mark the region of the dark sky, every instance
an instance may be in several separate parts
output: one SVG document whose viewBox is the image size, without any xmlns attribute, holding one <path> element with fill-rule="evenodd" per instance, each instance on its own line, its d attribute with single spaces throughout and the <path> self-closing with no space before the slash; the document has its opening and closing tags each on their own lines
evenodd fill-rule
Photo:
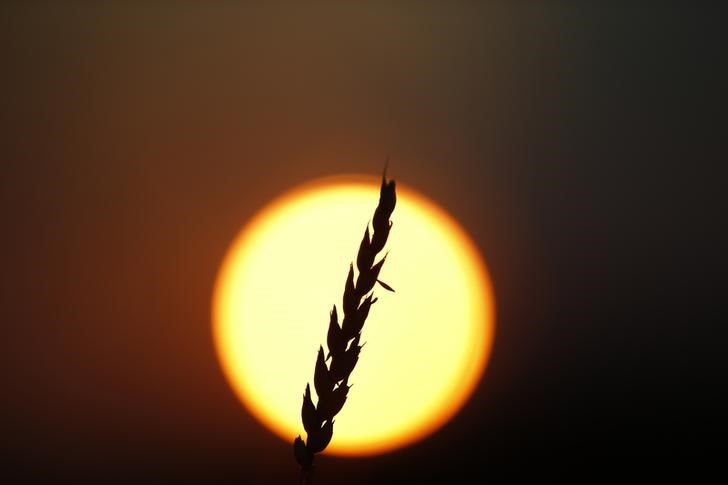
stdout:
<svg viewBox="0 0 728 485">
<path fill-rule="evenodd" d="M 357 172 L 378 174 L 388 153 L 391 175 L 433 197 L 461 221 L 481 248 L 491 270 L 498 308 L 497 337 L 487 374 L 471 401 L 453 421 L 425 442 L 394 454 L 368 459 L 321 458 L 316 483 L 374 483 L 408 478 L 425 482 L 467 474 L 487 479 L 506 462 L 522 470 L 545 458 L 557 467 L 595 459 L 613 466 L 643 457 L 695 458 L 711 453 L 725 407 L 718 397 L 725 386 L 726 220 L 726 86 L 724 16 L 706 6 L 586 2 L 418 3 L 237 5 L 232 2 L 4 3 L 0 7 L 0 121 L 1 311 L 0 477 L 26 481 L 90 483 L 110 482 L 295 483 L 297 470 L 289 447 L 247 416 L 225 381 L 214 354 L 209 319 L 213 280 L 226 248 L 247 218 L 280 192 L 318 176 Z"/>
</svg>

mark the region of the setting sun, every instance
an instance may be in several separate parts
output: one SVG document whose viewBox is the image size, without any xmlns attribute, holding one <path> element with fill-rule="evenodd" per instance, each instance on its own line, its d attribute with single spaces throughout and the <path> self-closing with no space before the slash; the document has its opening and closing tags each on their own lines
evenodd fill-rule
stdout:
<svg viewBox="0 0 728 485">
<path fill-rule="evenodd" d="M 361 337 L 366 344 L 349 382 L 353 384 L 344 408 L 336 418 L 333 439 L 325 452 L 340 455 L 369 455 L 387 452 L 423 438 L 443 425 L 461 408 L 482 377 L 494 337 L 494 297 L 486 267 L 473 242 L 455 220 L 428 198 L 397 182 L 397 206 L 392 217 L 393 226 L 385 252 L 390 252 L 379 278 L 396 289 L 396 294 L 375 286 L 378 302 L 373 305 Z M 303 432 L 301 421 L 301 398 L 307 382 L 312 382 L 316 354 L 325 337 L 332 304 L 339 306 L 346 276 L 378 198 L 379 179 L 353 176 L 324 179 L 297 188 L 272 201 L 250 220 L 231 244 L 220 269 L 213 296 L 213 330 L 216 347 L 225 374 L 238 397 L 252 415 L 287 442 Z"/>
</svg>

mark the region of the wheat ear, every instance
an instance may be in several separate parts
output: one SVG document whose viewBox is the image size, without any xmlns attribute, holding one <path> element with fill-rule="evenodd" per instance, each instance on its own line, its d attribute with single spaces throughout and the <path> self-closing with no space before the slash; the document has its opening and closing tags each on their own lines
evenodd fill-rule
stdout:
<svg viewBox="0 0 728 485">
<path fill-rule="evenodd" d="M 311 398 L 310 384 L 306 385 L 301 412 L 302 420 L 307 436 L 305 444 L 299 434 L 293 445 L 294 457 L 301 466 L 301 483 L 310 482 L 314 455 L 324 450 L 332 439 L 334 416 L 343 408 L 350 386 L 347 381 L 359 358 L 361 331 L 371 307 L 377 300 L 372 294 L 376 282 L 389 291 L 395 291 L 377 278 L 386 259 L 386 255 L 375 264 L 375 257 L 384 249 L 392 224 L 390 217 L 396 205 L 395 181 L 386 181 L 386 168 L 382 180 L 379 202 L 373 217 L 371 238 L 368 224 L 361 242 L 356 260 L 358 275 L 355 283 L 353 262 L 350 266 L 345 285 L 343 299 L 343 322 L 339 325 L 336 305 L 331 312 L 327 336 L 328 356 L 324 355 L 324 347 L 320 346 L 315 366 L 314 385 L 319 399 L 315 407 Z M 326 365 L 330 357 L 332 363 Z"/>
</svg>

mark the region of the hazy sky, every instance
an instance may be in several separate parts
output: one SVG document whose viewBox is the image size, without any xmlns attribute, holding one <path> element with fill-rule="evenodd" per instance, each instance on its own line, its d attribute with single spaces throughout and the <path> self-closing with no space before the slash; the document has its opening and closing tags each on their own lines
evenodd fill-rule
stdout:
<svg viewBox="0 0 728 485">
<path fill-rule="evenodd" d="M 724 345 L 718 333 L 724 323 L 725 221 L 725 38 L 721 15 L 705 6 L 570 2 L 308 4 L 209 2 L 16 2 L 0 6 L 0 166 L 2 361 L 1 474 L 50 482 L 195 480 L 206 483 L 292 483 L 297 472 L 288 443 L 281 442 L 245 413 L 225 381 L 214 354 L 209 320 L 212 285 L 225 249 L 247 218 L 278 193 L 315 177 L 354 172 L 377 174 L 389 154 L 391 176 L 428 194 L 460 220 L 476 241 L 490 266 L 498 305 L 497 338 L 486 378 L 460 416 L 428 441 L 393 455 L 357 460 L 322 458 L 318 483 L 366 483 L 412 476 L 423 480 L 463 473 L 488 478 L 490 466 L 546 455 L 560 459 L 708 453 L 725 378 Z"/>
</svg>

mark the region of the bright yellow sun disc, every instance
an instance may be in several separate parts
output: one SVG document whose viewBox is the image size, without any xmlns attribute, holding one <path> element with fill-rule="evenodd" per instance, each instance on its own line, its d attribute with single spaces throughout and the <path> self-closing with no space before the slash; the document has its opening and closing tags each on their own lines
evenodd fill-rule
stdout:
<svg viewBox="0 0 728 485">
<path fill-rule="evenodd" d="M 423 195 L 397 183 L 397 201 L 387 248 L 389 255 L 379 278 L 396 289 L 394 294 L 377 285 L 374 291 L 379 301 L 373 305 L 361 335 L 366 343 L 349 381 L 353 386 L 343 409 L 335 418 L 333 438 L 326 452 L 341 455 L 367 455 L 383 453 L 424 438 L 446 423 L 463 405 L 480 380 L 492 346 L 494 327 L 494 304 L 491 284 L 484 264 L 474 244 L 455 220 Z M 325 342 L 330 310 L 335 303 L 341 315 L 342 292 L 350 263 L 354 260 L 367 223 L 371 219 L 379 197 L 379 179 L 360 177 L 341 177 L 308 184 L 283 195 L 259 212 L 240 232 L 226 255 L 217 279 L 213 299 L 213 328 L 216 347 L 227 379 L 249 412 L 283 439 L 290 442 L 300 433 L 305 439 L 300 413 L 305 383 L 312 383 L 317 350 Z"/>
</svg>

